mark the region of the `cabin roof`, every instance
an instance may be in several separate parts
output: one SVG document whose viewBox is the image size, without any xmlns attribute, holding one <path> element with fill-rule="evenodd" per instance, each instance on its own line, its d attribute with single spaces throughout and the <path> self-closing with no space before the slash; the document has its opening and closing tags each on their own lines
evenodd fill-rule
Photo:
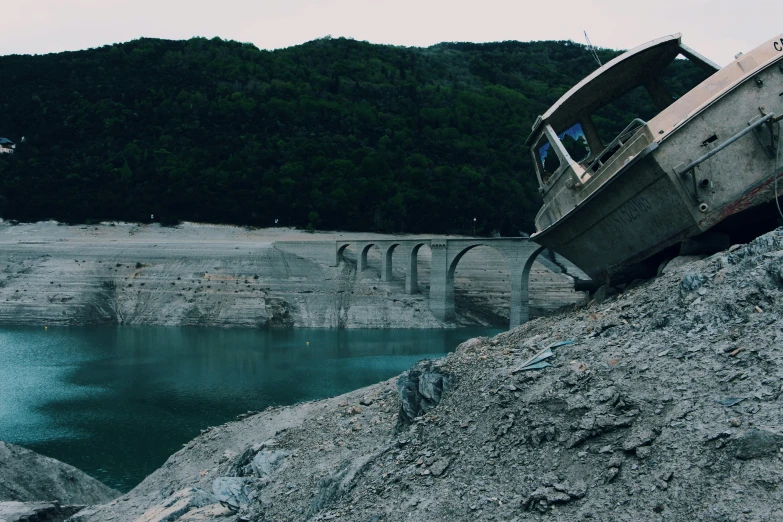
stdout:
<svg viewBox="0 0 783 522">
<path fill-rule="evenodd" d="M 0 137 L 0 145 L 9 144 L 13 144 L 14 142 L 6 138 L 2 137 Z"/>
<path fill-rule="evenodd" d="M 549 122 L 557 132 L 562 127 L 574 122 L 582 114 L 590 114 L 610 101 L 639 85 L 645 77 L 658 73 L 674 60 L 681 51 L 680 47 L 681 33 L 659 38 L 638 46 L 616 57 L 586 77 L 567 92 L 540 117 L 536 121 L 526 144 L 530 145 L 543 124 Z"/>
</svg>

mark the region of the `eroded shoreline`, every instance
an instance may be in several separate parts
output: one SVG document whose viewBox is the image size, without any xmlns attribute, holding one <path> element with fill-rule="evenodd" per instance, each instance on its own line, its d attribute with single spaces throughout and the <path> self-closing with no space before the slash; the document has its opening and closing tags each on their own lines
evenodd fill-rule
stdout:
<svg viewBox="0 0 783 522">
<path fill-rule="evenodd" d="M 176 227 L 124 223 L 72 226 L 46 222 L 16 225 L 0 224 L 0 325 L 148 324 L 153 325 L 265 328 L 276 327 L 351 328 L 438 328 L 447 327 L 429 312 L 427 297 L 429 274 L 428 251 L 421 249 L 419 275 L 421 294 L 409 295 L 404 293 L 404 273 L 397 271 L 393 282 L 379 281 L 380 260 L 377 251 L 371 251 L 369 270 L 357 275 L 354 263 L 347 262 L 335 267 L 333 241 L 338 238 L 389 237 L 376 234 L 333 233 L 321 232 L 312 234 L 290 229 L 245 229 L 240 227 L 186 223 Z M 456 289 L 458 325 L 501 325 L 507 320 L 510 283 L 504 262 L 492 248 L 480 247 L 467 254 L 458 268 Z M 537 266 L 531 278 L 531 303 L 533 316 L 582 299 L 584 295 L 573 291 L 570 279 Z"/>
</svg>

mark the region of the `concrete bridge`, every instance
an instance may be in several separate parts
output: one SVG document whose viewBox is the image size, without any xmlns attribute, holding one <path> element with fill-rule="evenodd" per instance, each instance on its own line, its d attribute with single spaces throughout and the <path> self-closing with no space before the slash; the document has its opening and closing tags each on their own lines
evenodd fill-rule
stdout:
<svg viewBox="0 0 783 522">
<path fill-rule="evenodd" d="M 529 320 L 529 276 L 532 265 L 537 260 L 556 273 L 571 272 L 575 267 L 563 259 L 526 238 L 474 238 L 462 239 L 430 238 L 391 240 L 346 239 L 335 242 L 335 266 L 339 264 L 347 247 L 352 246 L 357 250 L 357 274 L 367 269 L 367 254 L 374 245 L 381 250 L 381 281 L 390 282 L 393 276 L 392 265 L 393 254 L 396 249 L 404 251 L 406 280 L 405 291 L 409 294 L 418 293 L 417 255 L 422 246 L 427 245 L 432 251 L 429 303 L 430 310 L 439 319 L 446 322 L 455 320 L 454 293 L 454 275 L 460 259 L 470 250 L 479 246 L 488 246 L 500 252 L 505 259 L 511 278 L 510 328 L 517 326 Z"/>
</svg>

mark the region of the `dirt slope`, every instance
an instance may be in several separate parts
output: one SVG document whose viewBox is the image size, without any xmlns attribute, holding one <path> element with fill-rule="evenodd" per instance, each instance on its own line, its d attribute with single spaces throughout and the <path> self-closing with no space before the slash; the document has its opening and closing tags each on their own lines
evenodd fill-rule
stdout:
<svg viewBox="0 0 783 522">
<path fill-rule="evenodd" d="M 442 360 L 423 362 L 399 378 L 332 399 L 268 411 L 212 429 L 190 443 L 132 492 L 111 503 L 75 516 L 76 521 L 132 520 L 287 520 L 405 521 L 414 520 L 780 521 L 783 510 L 783 400 L 783 228 L 750 243 L 682 267 L 601 303 L 539 319 L 491 339 L 473 339 Z M 575 342 L 553 348 L 552 367 L 519 372 L 522 363 L 540 350 L 562 341 Z"/>
</svg>

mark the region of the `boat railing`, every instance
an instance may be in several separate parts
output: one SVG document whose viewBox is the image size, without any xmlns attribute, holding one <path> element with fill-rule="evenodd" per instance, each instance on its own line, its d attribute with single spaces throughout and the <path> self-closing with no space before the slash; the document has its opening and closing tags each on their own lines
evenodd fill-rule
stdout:
<svg viewBox="0 0 783 522">
<path fill-rule="evenodd" d="M 645 126 L 647 122 L 639 118 L 636 118 L 627 125 L 609 145 L 605 147 L 601 153 L 589 164 L 587 171 L 592 172 L 596 172 L 609 158 L 625 144 L 628 139 L 641 127 Z"/>
</svg>

